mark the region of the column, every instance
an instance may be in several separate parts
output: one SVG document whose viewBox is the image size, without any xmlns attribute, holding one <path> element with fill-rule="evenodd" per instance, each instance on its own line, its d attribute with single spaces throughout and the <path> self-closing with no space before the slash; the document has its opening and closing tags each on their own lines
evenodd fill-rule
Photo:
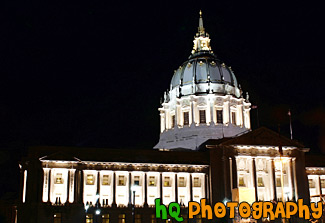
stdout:
<svg viewBox="0 0 325 223">
<path fill-rule="evenodd" d="M 69 186 L 69 191 L 70 189 L 69 196 L 69 200 L 68 198 L 69 203 L 73 203 L 75 199 L 75 191 L 74 193 L 75 189 L 75 169 L 71 169 L 69 172 L 69 178 L 70 176 L 69 181 L 70 181 Z"/>
<path fill-rule="evenodd" d="M 238 105 L 238 111 L 237 109 L 238 113 L 239 121 L 238 119 L 239 123 L 239 124 L 242 128 L 243 124 L 243 105 Z"/>
<path fill-rule="evenodd" d="M 113 188 L 113 195 L 112 193 L 113 197 L 112 207 L 116 207 L 117 206 L 116 203 L 116 174 L 114 170 L 113 172 L 113 176 L 112 174 L 113 178 L 112 180 L 113 186 L 112 184 Z"/>
<path fill-rule="evenodd" d="M 148 191 L 147 193 L 148 188 L 146 187 L 148 187 L 147 178 L 147 174 L 148 173 L 144 172 L 144 207 L 147 207 L 148 206 L 147 201 Z"/>
<path fill-rule="evenodd" d="M 274 158 L 272 158 L 271 161 L 271 173 L 273 188 L 273 198 L 276 202 L 277 201 L 277 197 L 276 184 L 275 171 Z"/>
<path fill-rule="evenodd" d="M 165 119 L 164 115 L 165 117 L 165 112 L 164 111 L 160 111 L 160 118 L 161 124 L 160 122 L 161 128 L 161 134 L 165 129 Z"/>
<path fill-rule="evenodd" d="M 193 103 L 195 102 L 191 101 L 191 110 L 190 108 L 191 112 L 191 117 L 190 124 L 191 126 L 193 122 L 194 124 L 194 104 Z"/>
<path fill-rule="evenodd" d="M 75 181 L 74 186 L 74 198 L 75 198 L 73 203 L 77 203 L 78 201 L 78 188 L 80 183 L 78 178 L 79 174 L 79 170 L 76 170 L 74 177 L 74 183 Z"/>
<path fill-rule="evenodd" d="M 170 129 L 170 125 L 171 127 L 170 122 L 170 112 L 169 111 L 170 109 L 169 108 L 165 110 L 165 117 L 166 129 Z"/>
<path fill-rule="evenodd" d="M 168 128 L 167 125 L 167 120 L 166 122 L 167 119 L 166 112 L 164 109 L 163 119 L 164 117 L 164 122 L 163 123 L 164 127 L 164 131 Z"/>
<path fill-rule="evenodd" d="M 211 116 L 211 110 L 210 103 L 210 99 L 208 96 L 206 104 L 206 122 L 207 124 L 211 124 L 211 119 L 212 121 Z"/>
<path fill-rule="evenodd" d="M 197 110 L 197 106 L 195 101 L 193 101 L 193 118 L 194 116 L 192 123 L 193 121 L 196 126 L 196 124 L 198 119 L 197 115 L 198 117 Z"/>
<path fill-rule="evenodd" d="M 229 114 L 230 116 L 229 102 L 224 102 L 223 109 L 223 122 L 224 124 L 228 124 L 230 122 L 230 118 Z"/>
<path fill-rule="evenodd" d="M 215 119 L 214 121 L 214 117 L 213 119 L 215 111 L 214 106 L 214 98 L 210 98 L 210 117 L 211 121 L 210 119 L 211 124 L 214 123 L 215 125 L 216 121 Z"/>
<path fill-rule="evenodd" d="M 159 184 L 160 188 L 160 192 L 161 202 L 163 205 L 163 189 L 162 191 L 163 187 L 162 189 L 163 182 L 162 177 L 162 172 L 160 172 L 160 186 Z"/>
<path fill-rule="evenodd" d="M 230 170 L 229 172 L 230 166 L 228 157 L 224 156 L 222 158 L 224 174 L 224 182 L 225 198 L 228 198 L 226 199 L 231 200 L 231 192 L 230 187 L 231 189 L 230 182 Z"/>
<path fill-rule="evenodd" d="M 67 185 L 67 189 L 66 187 L 67 193 L 67 197 L 66 204 L 68 204 L 70 199 L 71 198 L 69 197 L 74 195 L 70 195 L 70 183 L 71 185 L 70 178 L 70 170 L 68 170 L 68 174 L 67 179 L 68 180 Z"/>
<path fill-rule="evenodd" d="M 210 188 L 209 179 L 208 173 L 207 175 L 205 172 L 204 176 L 205 182 L 205 188 L 206 192 L 205 190 L 205 195 L 207 199 L 207 203 L 210 204 L 211 204 Z"/>
<path fill-rule="evenodd" d="M 228 110 L 228 114 L 229 122 L 228 120 L 229 124 L 232 122 L 231 117 L 231 113 L 230 100 L 228 96 L 228 98 L 229 102 L 227 104 Z"/>
<path fill-rule="evenodd" d="M 49 173 L 50 169 L 48 168 L 43 168 L 44 175 L 43 188 L 42 201 L 44 202 L 48 202 L 49 198 Z"/>
<path fill-rule="evenodd" d="M 319 187 L 320 201 L 322 201 L 322 192 L 321 179 L 320 175 L 318 175 L 318 180 L 319 186 L 317 187 Z"/>
<path fill-rule="evenodd" d="M 178 202 L 178 177 L 176 173 L 175 174 L 175 202 L 179 203 Z"/>
<path fill-rule="evenodd" d="M 193 187 L 192 183 L 193 185 L 192 180 L 192 173 L 190 173 L 190 180 L 189 178 L 190 186 L 190 201 L 193 201 Z"/>
<path fill-rule="evenodd" d="M 176 100 L 175 111 L 175 121 L 174 126 L 177 127 L 179 123 L 179 116 L 178 118 L 179 114 L 178 107 L 180 106 L 177 105 L 177 101 Z"/>
<path fill-rule="evenodd" d="M 51 169 L 49 169 L 48 178 L 48 186 L 49 184 L 48 189 L 48 202 L 50 202 L 51 188 L 51 179 L 52 181 L 51 176 L 51 171 L 52 173 Z"/>
<path fill-rule="evenodd" d="M 79 192 L 79 203 L 82 203 L 83 205 L 83 196 L 84 190 L 83 192 L 84 184 L 84 175 L 82 170 L 80 170 L 80 177 Z"/>
<path fill-rule="evenodd" d="M 233 183 L 232 187 L 234 188 L 238 188 L 238 184 L 237 173 L 237 168 L 236 157 L 232 156 L 231 159 L 232 157 L 232 183 Z"/>
<path fill-rule="evenodd" d="M 293 158 L 292 161 L 292 165 L 293 169 L 292 167 L 293 172 L 294 182 L 294 189 L 295 193 L 294 195 L 296 199 L 297 200 L 298 200 L 298 196 L 297 183 L 297 178 L 296 173 L 297 175 L 296 169 L 295 158 Z"/>
<path fill-rule="evenodd" d="M 256 169 L 256 165 L 255 158 L 252 158 L 252 164 L 253 174 L 252 172 L 253 176 L 253 181 L 255 189 L 255 201 L 258 201 L 258 191 L 257 182 Z"/>
<path fill-rule="evenodd" d="M 129 188 L 129 205 L 132 205 L 132 199 L 133 193 L 131 183 L 133 182 L 131 181 L 132 177 L 131 172 L 129 172 L 129 186 L 128 184 Z"/>
<path fill-rule="evenodd" d="M 288 180 L 290 180 L 292 195 L 291 194 L 291 198 L 294 202 L 296 200 L 295 195 L 294 175 L 293 168 L 292 158 L 290 158 L 289 165 L 290 175 L 290 179 Z"/>
</svg>

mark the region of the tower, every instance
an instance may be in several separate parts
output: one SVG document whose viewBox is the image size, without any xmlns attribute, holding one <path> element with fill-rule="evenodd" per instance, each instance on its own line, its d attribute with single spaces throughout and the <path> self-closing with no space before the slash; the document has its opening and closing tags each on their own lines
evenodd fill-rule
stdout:
<svg viewBox="0 0 325 223">
<path fill-rule="evenodd" d="M 212 50 L 210 44 L 210 35 L 204 30 L 202 14 L 200 10 L 199 27 L 193 41 L 194 45 L 190 57 L 175 71 L 170 84 L 170 89 L 164 95 L 164 99 L 159 109 L 160 113 L 160 139 L 158 143 L 154 148 L 159 149 L 185 149 L 196 150 L 200 144 L 209 139 L 217 139 L 225 137 L 231 137 L 239 135 L 250 130 L 250 104 L 248 98 L 244 99 L 242 95 L 242 91 L 231 68 L 219 60 Z"/>
</svg>

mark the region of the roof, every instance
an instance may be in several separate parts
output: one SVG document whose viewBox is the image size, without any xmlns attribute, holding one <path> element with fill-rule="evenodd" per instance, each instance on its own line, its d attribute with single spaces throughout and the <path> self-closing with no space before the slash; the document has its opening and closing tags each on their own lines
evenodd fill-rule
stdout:
<svg viewBox="0 0 325 223">
<path fill-rule="evenodd" d="M 284 146 L 302 148 L 304 148 L 304 145 L 294 140 L 292 140 L 273 131 L 265 127 L 261 127 L 257 129 L 236 137 L 229 138 L 225 138 L 214 140 L 209 140 L 202 144 L 205 148 L 205 145 L 247 145 L 268 146 L 280 146 L 278 145 Z"/>
<path fill-rule="evenodd" d="M 195 164 L 202 165 L 209 164 L 209 156 L 208 152 L 182 151 L 162 151 L 151 149 L 152 150 L 124 149 L 93 148 L 77 147 L 67 147 L 45 146 L 39 146 L 35 147 L 29 147 L 29 158 L 35 158 L 43 160 L 53 160 L 76 161 L 83 161 L 106 162 L 122 162 L 145 163 L 152 163 L 175 164 Z"/>
<path fill-rule="evenodd" d="M 309 154 L 308 152 L 305 156 L 305 166 L 308 167 L 325 167 L 325 155 L 323 154 Z"/>
</svg>

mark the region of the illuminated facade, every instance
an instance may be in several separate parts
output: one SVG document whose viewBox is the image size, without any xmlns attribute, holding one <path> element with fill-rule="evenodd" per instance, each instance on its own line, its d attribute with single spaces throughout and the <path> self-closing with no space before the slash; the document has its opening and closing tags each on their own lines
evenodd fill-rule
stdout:
<svg viewBox="0 0 325 223">
<path fill-rule="evenodd" d="M 182 215 L 186 219 L 188 201 L 198 201 L 205 197 L 210 204 L 229 201 L 286 201 L 302 198 L 308 203 L 309 199 L 309 189 L 311 195 L 318 195 L 325 190 L 325 172 L 323 167 L 305 168 L 305 152 L 309 151 L 302 145 L 265 128 L 260 128 L 252 131 L 250 124 L 250 104 L 248 96 L 244 99 L 240 87 L 232 70 L 218 59 L 213 53 L 210 46 L 210 39 L 203 26 L 203 21 L 200 15 L 198 32 L 194 40 L 194 46 L 191 57 L 174 73 L 169 91 L 165 93 L 164 101 L 159 109 L 161 129 L 160 139 L 154 150 L 119 150 L 92 148 L 40 147 L 30 148 L 29 154 L 21 163 L 21 202 L 18 208 L 18 222 L 49 222 L 62 223 L 67 222 L 106 223 L 145 222 L 143 223 L 166 222 L 155 218 L 154 200 L 159 197 L 165 205 L 175 201 L 182 204 Z M 193 222 L 207 222 L 198 216 Z"/>
</svg>

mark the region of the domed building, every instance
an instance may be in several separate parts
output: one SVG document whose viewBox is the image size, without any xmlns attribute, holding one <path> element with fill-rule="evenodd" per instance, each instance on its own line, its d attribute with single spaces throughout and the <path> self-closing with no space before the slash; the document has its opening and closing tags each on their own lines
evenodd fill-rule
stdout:
<svg viewBox="0 0 325 223">
<path fill-rule="evenodd" d="M 312 201 L 319 201 L 325 193 L 325 176 L 324 157 L 319 156 L 310 158 L 305 163 L 305 153 L 310 150 L 299 143 L 266 128 L 251 130 L 250 119 L 250 104 L 248 97 L 244 98 L 239 84 L 231 68 L 219 60 L 210 48 L 210 39 L 203 26 L 202 14 L 200 13 L 198 32 L 195 37 L 192 54 L 174 73 L 170 86 L 159 109 L 161 130 L 159 143 L 153 149 L 139 150 L 46 146 L 30 147 L 27 155 L 20 163 L 21 179 L 17 219 L 19 223 L 40 223 L 49 222 L 62 223 L 125 222 L 150 223 L 176 222 L 168 215 L 168 219 L 156 219 L 155 199 L 159 198 L 162 204 L 167 205 L 174 201 L 181 204 L 181 214 L 185 222 L 211 222 L 200 214 L 188 220 L 188 201 L 200 202 L 204 198 L 207 204 L 213 205 L 218 202 L 235 201 L 252 203 L 256 201 L 296 201 L 302 197 L 307 205 L 312 194 Z M 237 212 L 235 222 L 258 222 L 253 219 L 241 219 Z M 306 222 L 296 218 L 291 222 Z M 267 217 L 260 222 L 269 222 Z"/>
<path fill-rule="evenodd" d="M 161 133 L 159 143 L 154 147 L 158 149 L 187 149 L 196 150 L 205 141 L 209 139 L 219 139 L 225 137 L 233 137 L 244 133 L 250 131 L 251 127 L 250 122 L 250 103 L 248 99 L 248 94 L 246 99 L 243 98 L 242 91 L 239 85 L 232 69 L 217 58 L 213 52 L 210 45 L 210 38 L 203 25 L 202 13 L 200 13 L 198 32 L 194 38 L 194 44 L 192 52 L 188 59 L 175 71 L 170 84 L 170 88 L 164 95 L 164 99 L 159 109 L 160 113 L 160 127 Z"/>
</svg>

